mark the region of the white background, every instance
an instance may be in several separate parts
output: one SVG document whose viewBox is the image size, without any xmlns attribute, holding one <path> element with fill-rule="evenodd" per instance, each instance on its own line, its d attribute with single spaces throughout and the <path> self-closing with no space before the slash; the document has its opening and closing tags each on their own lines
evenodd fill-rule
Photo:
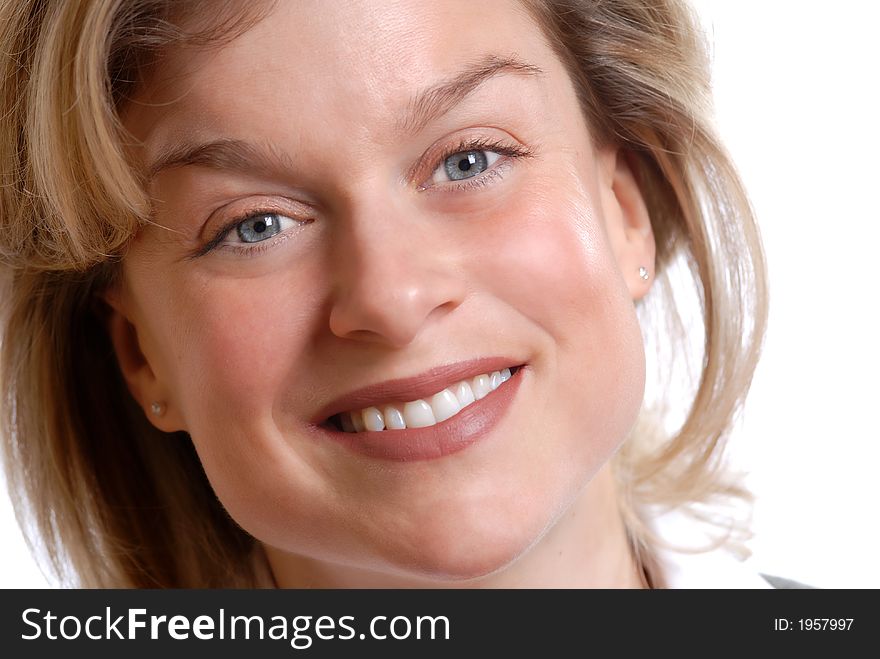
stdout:
<svg viewBox="0 0 880 659">
<path fill-rule="evenodd" d="M 876 288 L 880 274 L 876 252 L 880 243 L 880 202 L 874 197 L 880 190 L 880 110 L 877 99 L 878 78 L 877 23 L 880 13 L 871 2 L 849 0 L 833 2 L 694 0 L 711 40 L 718 126 L 748 186 L 762 227 L 770 267 L 771 315 L 765 351 L 733 446 L 737 462 L 750 470 L 748 484 L 758 497 L 754 519 L 753 562 L 762 570 L 822 587 L 880 587 L 880 517 L 876 509 L 880 499 L 880 433 L 876 414 L 880 357 Z M 5 496 L 0 497 L 0 587 L 40 587 L 46 583 L 25 550 Z"/>
<path fill-rule="evenodd" d="M 763 234 L 770 268 L 771 314 L 765 351 L 748 401 L 744 422 L 735 444 L 742 462 L 751 467 L 750 487 L 758 495 L 752 546 L 757 563 L 766 571 L 824 587 L 879 587 L 880 504 L 880 432 L 876 415 L 880 361 L 877 300 L 880 205 L 874 196 L 880 189 L 880 105 L 878 99 L 877 5 L 854 0 L 818 1 L 697 0 L 694 4 L 710 28 L 718 125 L 751 194 Z"/>
</svg>

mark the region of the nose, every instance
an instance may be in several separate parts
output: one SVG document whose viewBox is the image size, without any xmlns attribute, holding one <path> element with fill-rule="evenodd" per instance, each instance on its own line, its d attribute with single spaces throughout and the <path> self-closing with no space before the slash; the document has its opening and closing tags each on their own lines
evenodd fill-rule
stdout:
<svg viewBox="0 0 880 659">
<path fill-rule="evenodd" d="M 455 242 L 434 217 L 429 218 L 419 213 L 414 204 L 398 202 L 397 207 L 386 199 L 350 212 L 346 222 L 340 223 L 334 241 L 334 290 L 329 322 L 332 333 L 341 338 L 381 344 L 397 348 L 411 344 L 430 320 L 459 306 L 465 294 L 466 282 L 457 259 Z"/>
</svg>

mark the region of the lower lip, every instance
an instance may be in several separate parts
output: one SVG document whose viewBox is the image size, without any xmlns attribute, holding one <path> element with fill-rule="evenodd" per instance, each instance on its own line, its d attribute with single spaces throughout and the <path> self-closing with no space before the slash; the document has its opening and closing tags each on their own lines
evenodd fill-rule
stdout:
<svg viewBox="0 0 880 659">
<path fill-rule="evenodd" d="M 315 434 L 340 442 L 354 452 L 376 458 L 403 462 L 435 459 L 461 451 L 486 437 L 500 422 L 511 405 L 528 367 L 521 366 L 512 377 L 496 389 L 447 420 L 429 427 L 354 433 L 344 432 L 328 426 L 311 426 Z"/>
</svg>

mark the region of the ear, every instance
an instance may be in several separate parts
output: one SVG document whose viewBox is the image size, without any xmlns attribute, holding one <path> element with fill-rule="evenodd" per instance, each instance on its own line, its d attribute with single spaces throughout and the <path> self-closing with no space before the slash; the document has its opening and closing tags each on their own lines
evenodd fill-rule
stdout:
<svg viewBox="0 0 880 659">
<path fill-rule="evenodd" d="M 600 150 L 598 156 L 600 183 L 600 193 L 606 230 L 618 265 L 633 300 L 641 299 L 648 293 L 654 280 L 656 247 L 648 210 L 629 160 L 629 154 L 616 147 L 608 147 Z M 646 271 L 647 280 L 641 275 Z"/>
<path fill-rule="evenodd" d="M 100 295 L 104 303 L 102 313 L 104 324 L 114 349 L 120 370 L 133 397 L 143 410 L 148 420 L 158 429 L 169 433 L 185 429 L 179 409 L 174 403 L 166 386 L 157 376 L 148 354 L 143 348 L 136 323 L 132 319 L 125 303 L 125 296 L 117 287 Z M 153 408 L 154 403 L 158 403 L 160 408 L 157 413 Z"/>
</svg>

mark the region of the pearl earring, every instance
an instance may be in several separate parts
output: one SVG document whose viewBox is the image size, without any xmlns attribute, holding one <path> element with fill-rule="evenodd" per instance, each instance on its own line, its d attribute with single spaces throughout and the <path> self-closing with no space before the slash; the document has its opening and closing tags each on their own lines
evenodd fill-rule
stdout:
<svg viewBox="0 0 880 659">
<path fill-rule="evenodd" d="M 648 270 L 644 266 L 640 266 L 639 269 L 639 275 L 643 280 L 647 281 L 649 278 Z"/>
<path fill-rule="evenodd" d="M 165 412 L 166 407 L 164 403 L 158 401 L 154 401 L 151 405 L 151 410 L 154 415 L 158 416 L 162 416 Z"/>
</svg>

